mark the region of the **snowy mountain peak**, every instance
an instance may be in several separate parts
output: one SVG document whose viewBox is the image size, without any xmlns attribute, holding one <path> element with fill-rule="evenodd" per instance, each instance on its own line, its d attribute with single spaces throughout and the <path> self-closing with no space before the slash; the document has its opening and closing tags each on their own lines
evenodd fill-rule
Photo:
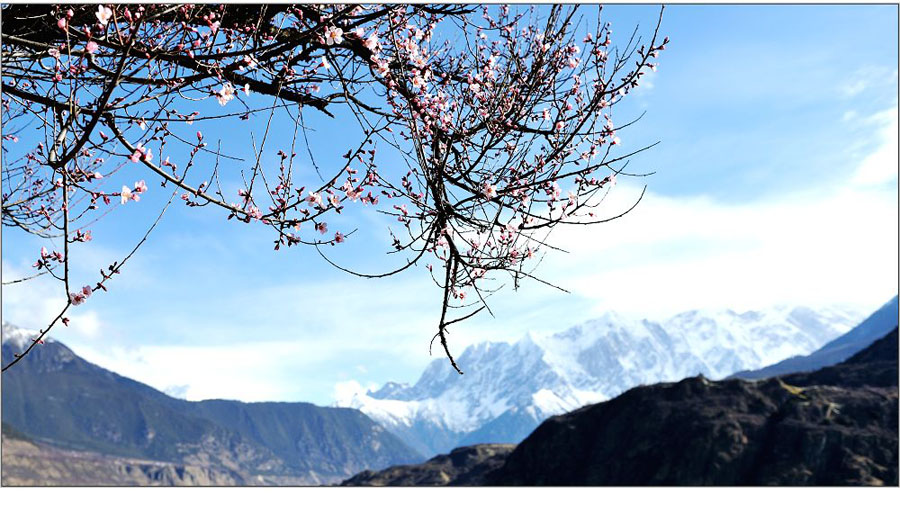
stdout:
<svg viewBox="0 0 900 512">
<path fill-rule="evenodd" d="M 390 381 L 377 390 L 371 390 L 366 392 L 367 396 L 377 399 L 402 399 L 412 387 L 407 383 L 398 383 Z"/>
<path fill-rule="evenodd" d="M 3 321 L 2 328 L 2 344 L 11 346 L 14 351 L 21 351 L 28 347 L 37 336 L 41 333 L 36 330 L 22 328 Z"/>
<path fill-rule="evenodd" d="M 702 374 L 711 378 L 721 378 L 747 368 L 759 368 L 794 355 L 812 352 L 857 324 L 865 315 L 835 307 L 818 309 L 782 306 L 760 311 L 704 310 L 687 311 L 662 320 L 643 319 L 610 311 L 559 333 L 548 334 L 526 333 L 516 342 L 486 342 L 468 346 L 457 359 L 467 374 L 460 376 L 442 359 L 432 360 L 414 386 L 389 383 L 377 391 L 363 392 L 339 398 L 338 405 L 359 408 L 425 454 L 446 452 L 460 442 L 517 442 L 546 417 L 613 397 L 632 387 Z"/>
</svg>

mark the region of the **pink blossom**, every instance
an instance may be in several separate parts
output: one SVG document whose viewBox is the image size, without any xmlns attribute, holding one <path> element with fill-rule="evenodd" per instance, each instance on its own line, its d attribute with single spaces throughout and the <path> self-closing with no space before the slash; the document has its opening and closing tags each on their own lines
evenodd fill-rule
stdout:
<svg viewBox="0 0 900 512">
<path fill-rule="evenodd" d="M 307 202 L 311 205 L 317 204 L 321 206 L 323 204 L 322 201 L 320 194 L 310 191 L 308 194 Z"/>
<path fill-rule="evenodd" d="M 381 76 L 385 76 L 389 71 L 389 64 L 388 62 L 383 60 L 378 60 L 376 70 Z"/>
<path fill-rule="evenodd" d="M 327 231 L 327 223 L 323 222 L 321 223 L 317 223 L 316 226 L 316 230 L 318 230 L 321 234 L 325 234 Z"/>
<path fill-rule="evenodd" d="M 349 180 L 341 187 L 344 190 L 348 198 L 355 202 L 359 198 L 360 194 L 352 184 Z"/>
<path fill-rule="evenodd" d="M 137 182 L 136 182 L 134 186 L 134 192 L 137 193 L 143 193 L 147 191 L 148 189 L 146 185 L 145 180 L 141 180 Z"/>
<path fill-rule="evenodd" d="M 345 240 L 345 238 L 343 234 L 339 232 L 336 232 L 335 237 L 335 242 L 339 243 L 343 243 Z"/>
<path fill-rule="evenodd" d="M 235 91 L 234 87 L 229 83 L 225 83 L 220 91 L 216 93 L 217 98 L 220 105 L 224 106 L 235 97 L 234 95 Z"/>
<path fill-rule="evenodd" d="M 135 197 L 136 197 L 127 186 L 123 185 L 121 192 L 121 204 L 124 204 Z"/>
<path fill-rule="evenodd" d="M 90 286 L 86 285 L 82 287 L 82 294 L 83 294 L 85 298 L 90 297 L 92 293 L 92 289 Z"/>
<path fill-rule="evenodd" d="M 94 53 L 98 50 L 98 45 L 97 43 L 93 41 L 89 41 L 86 45 L 86 50 L 89 54 L 93 54 Z"/>
<path fill-rule="evenodd" d="M 558 121 L 555 126 L 556 131 L 561 131 L 565 127 L 565 123 L 562 121 Z"/>
<path fill-rule="evenodd" d="M 483 188 L 483 193 L 486 198 L 489 199 L 493 198 L 496 194 L 496 189 L 494 185 L 489 183 L 486 183 Z"/>
<path fill-rule="evenodd" d="M 101 25 L 106 26 L 113 14 L 113 11 L 109 8 L 101 4 L 98 7 L 96 14 L 98 21 Z"/>
<path fill-rule="evenodd" d="M 76 306 L 81 304 L 84 303 L 85 299 L 84 295 L 76 293 L 70 293 L 70 302 L 71 304 Z"/>
<path fill-rule="evenodd" d="M 331 66 L 330 64 L 324 55 L 321 58 L 321 67 L 323 67 L 327 70 L 331 68 Z"/>
<path fill-rule="evenodd" d="M 343 30 L 338 27 L 329 27 L 325 29 L 326 45 L 340 44 L 343 40 Z"/>
<path fill-rule="evenodd" d="M 557 182 L 554 181 L 551 186 L 551 194 L 550 192 L 551 198 L 555 200 L 559 198 L 561 191 L 561 190 Z"/>
<path fill-rule="evenodd" d="M 138 145 L 133 154 L 130 156 L 130 160 L 135 163 L 141 160 L 148 161 L 152 161 L 152 152 L 150 148 L 145 148 L 141 145 Z"/>
<path fill-rule="evenodd" d="M 365 40 L 365 44 L 366 48 L 373 52 L 375 52 L 379 44 L 379 39 L 377 33 L 373 33 Z"/>
<path fill-rule="evenodd" d="M 423 55 L 415 55 L 411 60 L 411 61 L 415 66 L 419 68 L 423 68 L 426 66 L 427 62 Z"/>
<path fill-rule="evenodd" d="M 62 30 L 67 30 L 67 28 L 68 24 L 66 19 L 64 18 L 60 18 L 57 23 L 58 28 Z"/>
</svg>

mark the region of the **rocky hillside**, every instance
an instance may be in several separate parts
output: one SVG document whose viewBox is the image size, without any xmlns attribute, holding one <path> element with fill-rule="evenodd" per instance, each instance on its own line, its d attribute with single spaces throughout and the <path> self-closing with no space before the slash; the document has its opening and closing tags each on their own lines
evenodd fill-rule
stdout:
<svg viewBox="0 0 900 512">
<path fill-rule="evenodd" d="M 438 485 L 898 485 L 898 338 L 896 329 L 844 363 L 814 372 L 756 381 L 733 379 L 715 382 L 702 377 L 688 378 L 676 383 L 637 387 L 611 400 L 548 419 L 511 452 L 497 469 L 475 478 L 452 479 L 442 484 L 434 473 L 440 466 L 428 464 L 357 476 L 344 484 L 367 485 L 405 485 L 411 480 Z"/>
<path fill-rule="evenodd" d="M 183 465 L 154 461 L 116 457 L 90 452 L 66 450 L 35 442 L 3 423 L 2 446 L 2 474 L 0 482 L 3 486 L 168 486 L 217 486 L 250 485 L 260 482 L 247 481 L 239 474 L 231 471 L 193 465 Z"/>
<path fill-rule="evenodd" d="M 157 461 L 235 473 L 245 480 L 284 481 L 311 484 L 336 482 L 365 468 L 376 468 L 419 461 L 424 458 L 363 414 L 354 409 L 321 407 L 304 403 L 246 403 L 224 400 L 193 402 L 172 398 L 148 386 L 108 371 L 81 359 L 62 343 L 49 341 L 2 375 L 2 420 L 32 439 L 65 449 L 87 451 L 114 457 Z M 4 326 L 3 361 L 7 362 L 22 345 L 23 331 Z"/>
<path fill-rule="evenodd" d="M 391 467 L 381 471 L 364 471 L 345 481 L 340 485 L 349 486 L 439 486 L 452 485 L 456 486 L 473 485 L 480 485 L 487 474 L 503 465 L 506 458 L 516 446 L 512 444 L 480 444 L 455 449 L 446 455 L 439 455 L 422 464 Z"/>
<path fill-rule="evenodd" d="M 389 383 L 379 390 L 339 397 L 338 405 L 357 408 L 385 426 L 408 444 L 426 455 L 445 453 L 456 446 L 483 443 L 519 443 L 547 417 L 614 397 L 635 386 L 677 380 L 700 373 L 710 378 L 722 378 L 742 369 L 761 367 L 797 354 L 808 354 L 857 325 L 864 314 L 837 308 L 810 309 L 781 307 L 762 311 L 689 311 L 664 320 L 636 319 L 610 312 L 598 318 L 549 336 L 531 334 L 516 343 L 486 342 L 467 347 L 457 360 L 466 373 L 460 377 L 443 359 L 431 362 L 415 385 Z"/>
</svg>

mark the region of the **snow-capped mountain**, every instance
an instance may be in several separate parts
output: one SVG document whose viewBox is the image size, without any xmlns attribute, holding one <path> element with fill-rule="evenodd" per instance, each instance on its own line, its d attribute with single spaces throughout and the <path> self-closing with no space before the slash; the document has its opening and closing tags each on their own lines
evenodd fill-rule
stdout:
<svg viewBox="0 0 900 512">
<path fill-rule="evenodd" d="M 662 321 L 631 318 L 611 312 L 560 333 L 544 336 L 529 333 L 516 343 L 485 342 L 467 347 L 457 360 L 466 373 L 460 377 L 442 358 L 431 362 L 415 385 L 389 383 L 376 391 L 360 392 L 338 397 L 338 405 L 357 408 L 379 422 L 426 456 L 446 452 L 456 446 L 481 442 L 519 442 L 547 417 L 611 398 L 634 386 L 676 380 L 699 374 L 718 379 L 748 368 L 759 368 L 794 355 L 810 353 L 855 326 L 865 315 L 860 311 L 837 307 L 819 309 L 779 307 L 763 311 L 688 311 Z"/>
<path fill-rule="evenodd" d="M 19 351 L 23 350 L 33 342 L 31 341 L 41 333 L 37 330 L 21 328 L 3 321 L 0 337 L 2 337 L 2 343 L 10 345 L 15 351 Z"/>
</svg>

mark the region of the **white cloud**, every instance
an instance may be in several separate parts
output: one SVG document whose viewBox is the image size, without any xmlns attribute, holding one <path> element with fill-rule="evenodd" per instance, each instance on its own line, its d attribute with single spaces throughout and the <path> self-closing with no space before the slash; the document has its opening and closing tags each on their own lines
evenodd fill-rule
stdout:
<svg viewBox="0 0 900 512">
<path fill-rule="evenodd" d="M 878 146 L 876 150 L 864 158 L 854 173 L 853 182 L 860 185 L 879 185 L 896 181 L 898 176 L 898 108 L 894 107 L 870 117 L 867 122 L 871 124 L 876 124 L 879 128 L 876 135 Z"/>
<path fill-rule="evenodd" d="M 553 258 L 545 270 L 546 277 L 589 299 L 598 310 L 611 309 L 647 315 L 672 313 L 691 308 L 716 307 L 750 308 L 782 303 L 824 304 L 831 303 L 853 303 L 872 308 L 896 293 L 898 251 L 897 199 L 895 189 L 845 188 L 832 190 L 822 189 L 739 205 L 731 205 L 705 197 L 672 198 L 648 193 L 638 208 L 619 220 L 587 229 L 566 229 L 554 234 L 555 241 L 573 252 Z M 613 196 L 615 204 L 607 205 L 609 211 L 622 211 L 638 191 L 623 186 Z"/>
<path fill-rule="evenodd" d="M 146 345 L 131 349 L 116 345 L 104 347 L 75 343 L 69 343 L 80 356 L 103 367 L 170 393 L 177 389 L 183 398 L 194 400 L 214 398 L 226 398 L 250 401 L 302 399 L 303 372 L 327 361 L 331 355 L 323 351 L 314 354 L 307 344 L 296 342 L 277 342 L 255 341 L 239 345 L 192 346 L 184 345 Z"/>
<path fill-rule="evenodd" d="M 47 275 L 22 282 L 3 286 L 3 311 L 4 319 L 25 328 L 36 329 L 44 329 L 56 317 L 66 304 L 64 287 Z M 90 304 L 90 299 L 82 305 L 70 307 L 66 316 L 70 321 L 68 329 L 61 324 L 50 333 L 50 337 L 63 338 L 66 332 L 74 332 L 85 338 L 95 338 L 99 335 L 101 327 L 100 317 Z M 14 281 L 34 274 L 34 270 L 3 261 L 2 268 L 4 282 Z"/>
<path fill-rule="evenodd" d="M 162 391 L 172 397 L 178 398 L 185 399 L 187 398 L 187 393 L 190 387 L 189 385 L 174 385 L 170 386 Z"/>
<path fill-rule="evenodd" d="M 355 395 L 364 395 L 369 391 L 373 391 L 378 388 L 377 384 L 371 383 L 365 386 L 355 380 L 348 380 L 335 383 L 333 395 L 335 403 L 350 403 Z"/>
<path fill-rule="evenodd" d="M 872 66 L 866 66 L 859 69 L 842 84 L 838 88 L 840 93 L 847 98 L 855 97 L 874 86 L 880 86 L 896 80 L 898 76 L 897 70 L 884 67 Z"/>
</svg>

